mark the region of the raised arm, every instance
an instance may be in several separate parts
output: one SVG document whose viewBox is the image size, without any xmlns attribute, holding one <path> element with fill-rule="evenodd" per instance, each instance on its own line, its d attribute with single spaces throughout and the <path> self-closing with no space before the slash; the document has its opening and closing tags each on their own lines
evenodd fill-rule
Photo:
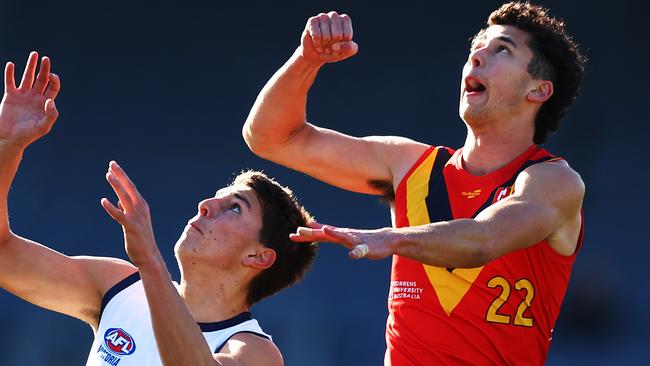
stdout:
<svg viewBox="0 0 650 366">
<path fill-rule="evenodd" d="M 243 128 L 244 139 L 252 151 L 262 157 L 288 167 L 308 174 L 318 179 L 345 189 L 362 193 L 377 194 L 385 193 L 371 182 L 380 182 L 395 185 L 408 169 L 407 163 L 412 163 L 427 147 L 406 138 L 378 136 L 357 138 L 307 123 L 306 112 L 307 94 L 322 66 L 326 64 L 341 61 L 356 54 L 359 46 L 352 40 L 353 32 L 351 20 L 347 15 L 330 12 L 309 18 L 302 34 L 301 43 L 290 59 L 274 74 L 259 94 Z"/>
<path fill-rule="evenodd" d="M 57 118 L 58 114 L 54 101 L 60 89 L 59 78 L 50 72 L 50 61 L 46 56 L 42 60 L 38 75 L 35 76 L 39 57 L 34 51 L 29 57 L 20 86 L 16 87 L 14 77 L 14 64 L 8 63 L 5 70 L 5 91 L 0 108 L 0 287 L 36 305 L 72 316 L 87 322 L 93 326 L 97 325 L 103 292 L 106 287 L 120 279 L 131 267 L 123 262 L 109 259 L 84 257 L 71 258 L 48 248 L 40 244 L 18 236 L 11 231 L 7 203 L 8 193 L 24 151 L 27 146 L 49 132 Z"/>
<path fill-rule="evenodd" d="M 150 311 L 155 338 L 163 365 L 168 366 L 184 365 L 263 366 L 282 366 L 281 355 L 273 343 L 250 334 L 237 334 L 230 339 L 220 353 L 213 354 L 194 319 L 172 282 L 166 266 L 155 241 L 148 204 L 141 195 L 132 181 L 117 163 L 111 161 L 106 177 L 118 197 L 118 206 L 113 205 L 106 197 L 100 202 L 108 214 L 123 227 L 126 252 L 139 269 Z"/>
<path fill-rule="evenodd" d="M 358 230 L 320 226 L 312 228 L 300 228 L 297 234 L 291 234 L 295 241 L 328 241 L 340 244 L 350 249 L 350 257 L 357 258 L 381 259 L 393 254 L 405 256 L 423 263 L 440 267 L 467 268 L 479 267 L 492 260 L 515 250 L 531 246 L 546 239 L 551 247 L 560 254 L 567 256 L 575 252 L 581 225 L 581 209 L 584 192 L 584 185 L 578 174 L 564 162 L 554 162 L 531 166 L 519 175 L 515 183 L 514 194 L 486 208 L 473 219 L 460 219 L 412 227 L 371 230 Z"/>
</svg>

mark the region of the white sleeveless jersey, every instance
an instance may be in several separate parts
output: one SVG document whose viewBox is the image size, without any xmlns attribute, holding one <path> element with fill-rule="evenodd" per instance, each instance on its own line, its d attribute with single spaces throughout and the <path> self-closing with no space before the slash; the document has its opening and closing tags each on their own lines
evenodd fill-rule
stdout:
<svg viewBox="0 0 650 366">
<path fill-rule="evenodd" d="M 92 345 L 86 366 L 155 366 L 162 365 L 154 336 L 149 309 L 143 285 L 139 273 L 136 272 L 113 286 L 104 296 L 101 309 L 99 326 Z M 218 353 L 228 340 L 234 335 L 240 333 L 252 333 L 271 340 L 270 336 L 262 331 L 257 321 L 253 319 L 250 312 L 244 312 L 230 319 L 213 323 L 198 323 L 209 346 L 214 353 Z"/>
</svg>

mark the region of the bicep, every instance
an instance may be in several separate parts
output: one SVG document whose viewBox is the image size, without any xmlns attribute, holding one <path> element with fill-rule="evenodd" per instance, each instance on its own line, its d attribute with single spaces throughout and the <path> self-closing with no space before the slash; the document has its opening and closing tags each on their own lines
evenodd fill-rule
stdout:
<svg viewBox="0 0 650 366">
<path fill-rule="evenodd" d="M 527 170 L 520 174 L 515 183 L 514 194 L 490 206 L 476 216 L 476 221 L 481 224 L 488 238 L 490 257 L 496 258 L 514 250 L 528 247 L 548 238 L 573 219 L 580 211 L 584 189 L 581 179 L 568 166 L 554 165 L 547 163 Z"/>
<path fill-rule="evenodd" d="M 30 240 L 17 236 L 13 236 L 0 247 L 0 286 L 15 295 L 35 305 L 80 319 L 92 325 L 96 325 L 103 294 L 109 287 L 130 272 L 135 271 L 132 266 L 123 261 L 105 258 L 81 257 L 70 257 Z"/>
<path fill-rule="evenodd" d="M 315 178 L 343 189 L 366 194 L 384 194 L 371 182 L 386 182 L 390 184 L 394 184 L 396 172 L 401 171 L 401 165 L 412 164 L 429 146 L 405 138 L 389 136 L 372 136 L 360 138 L 344 134 L 336 131 L 308 124 L 288 140 L 269 158 L 280 164 L 305 173 Z"/>
</svg>

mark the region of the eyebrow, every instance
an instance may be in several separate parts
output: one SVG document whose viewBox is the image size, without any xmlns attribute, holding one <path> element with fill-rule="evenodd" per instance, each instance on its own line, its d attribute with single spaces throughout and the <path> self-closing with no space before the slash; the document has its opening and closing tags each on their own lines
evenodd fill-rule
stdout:
<svg viewBox="0 0 650 366">
<path fill-rule="evenodd" d="M 478 33 L 474 38 L 471 43 L 471 47 L 474 47 L 477 42 L 485 40 L 487 38 L 485 32 L 484 33 L 483 31 Z M 515 48 L 518 48 L 517 44 L 513 41 L 511 37 L 503 35 L 504 36 L 499 36 L 495 38 L 511 45 Z"/>
<path fill-rule="evenodd" d="M 500 36 L 496 38 L 502 41 L 512 45 L 515 48 L 519 47 L 517 45 L 510 37 L 506 36 Z"/>
<path fill-rule="evenodd" d="M 238 193 L 233 193 L 233 196 L 238 199 L 244 202 L 250 211 L 251 208 L 251 205 L 249 201 L 242 195 Z"/>
</svg>

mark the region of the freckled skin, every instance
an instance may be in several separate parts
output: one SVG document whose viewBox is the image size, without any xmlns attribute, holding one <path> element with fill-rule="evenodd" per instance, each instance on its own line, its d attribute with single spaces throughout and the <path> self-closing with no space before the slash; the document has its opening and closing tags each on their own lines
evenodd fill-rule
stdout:
<svg viewBox="0 0 650 366">
<path fill-rule="evenodd" d="M 256 194 L 250 187 L 243 185 L 227 187 L 218 191 L 216 195 L 199 203 L 199 211 L 192 221 L 196 220 L 203 232 L 191 231 L 186 227 L 176 244 L 175 251 L 179 264 L 182 268 L 183 263 L 191 263 L 192 267 L 203 265 L 217 265 L 225 269 L 238 267 L 244 252 L 250 249 L 251 245 L 259 245 L 258 238 L 261 227 L 261 209 Z M 231 199 L 234 193 L 240 194 L 246 198 L 251 207 L 242 202 Z M 241 210 L 237 213 L 231 209 L 236 202 Z M 242 255 L 233 255 L 238 252 Z"/>
</svg>

